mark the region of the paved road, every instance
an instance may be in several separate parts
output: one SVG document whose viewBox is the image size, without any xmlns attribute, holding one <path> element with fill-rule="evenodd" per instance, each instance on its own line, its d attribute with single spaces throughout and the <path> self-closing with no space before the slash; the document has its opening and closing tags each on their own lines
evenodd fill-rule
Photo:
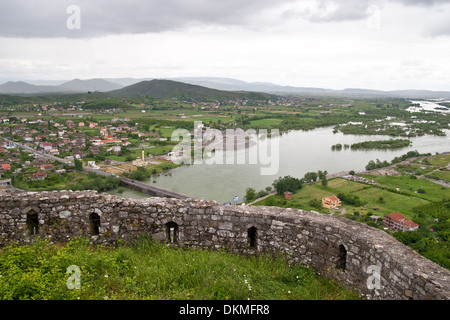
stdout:
<svg viewBox="0 0 450 320">
<path fill-rule="evenodd" d="M 50 155 L 39 151 L 25 145 L 15 142 L 14 141 L 15 146 L 19 147 L 23 149 L 34 153 L 45 158 L 49 159 L 53 161 L 57 161 L 62 163 L 74 166 L 75 165 L 71 163 L 71 161 Z"/>
</svg>

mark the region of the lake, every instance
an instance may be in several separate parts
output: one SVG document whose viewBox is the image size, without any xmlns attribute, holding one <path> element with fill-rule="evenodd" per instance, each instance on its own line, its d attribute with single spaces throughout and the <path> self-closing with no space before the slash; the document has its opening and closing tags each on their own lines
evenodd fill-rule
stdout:
<svg viewBox="0 0 450 320">
<path fill-rule="evenodd" d="M 282 134 L 279 140 L 279 169 L 272 175 L 262 175 L 260 169 L 265 166 L 254 164 L 234 164 L 198 164 L 179 167 L 169 173 L 150 178 L 147 183 L 198 199 L 209 200 L 215 200 L 220 203 L 232 202 L 234 196 L 238 196 L 240 202 L 244 200 L 245 190 L 250 187 L 258 191 L 270 186 L 275 179 L 281 176 L 290 175 L 301 179 L 306 172 L 324 170 L 330 173 L 352 170 L 362 171 L 370 160 L 391 161 L 394 157 L 402 155 L 411 150 L 416 150 L 422 153 L 433 153 L 450 151 L 450 140 L 448 136 L 448 129 L 446 137 L 428 136 L 410 138 L 412 146 L 394 150 L 386 150 L 354 151 L 350 150 L 332 151 L 331 146 L 338 143 L 350 145 L 354 143 L 370 140 L 385 140 L 393 138 L 388 136 L 360 135 L 345 135 L 341 133 L 333 133 L 333 127 L 326 127 L 308 131 L 301 131 L 297 130 Z M 149 196 L 127 189 L 119 196 L 140 198 Z M 240 155 L 250 152 L 258 146 L 248 148 L 235 151 Z"/>
</svg>

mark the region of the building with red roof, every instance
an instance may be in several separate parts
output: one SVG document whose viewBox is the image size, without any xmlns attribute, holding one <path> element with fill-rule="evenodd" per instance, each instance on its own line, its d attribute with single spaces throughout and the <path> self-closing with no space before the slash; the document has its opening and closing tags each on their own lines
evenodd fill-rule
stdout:
<svg viewBox="0 0 450 320">
<path fill-rule="evenodd" d="M 393 232 L 398 231 L 413 231 L 418 229 L 419 225 L 411 220 L 406 220 L 404 216 L 400 213 L 399 212 L 395 212 L 384 216 L 383 221 L 383 225 L 388 228 Z"/>
<path fill-rule="evenodd" d="M 322 199 L 322 206 L 326 208 L 336 208 L 342 205 L 340 199 L 335 196 L 330 196 Z"/>
<path fill-rule="evenodd" d="M 43 172 L 36 172 L 34 173 L 30 176 L 31 181 L 32 180 L 42 180 L 46 178 L 47 177 L 47 173 Z"/>
</svg>

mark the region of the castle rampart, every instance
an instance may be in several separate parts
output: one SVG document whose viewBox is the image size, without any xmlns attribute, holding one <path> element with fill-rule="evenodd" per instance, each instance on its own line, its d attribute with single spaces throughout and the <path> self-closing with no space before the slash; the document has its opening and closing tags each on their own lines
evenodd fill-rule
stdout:
<svg viewBox="0 0 450 320">
<path fill-rule="evenodd" d="M 27 243 L 38 237 L 55 242 L 66 241 L 76 237 L 89 236 L 94 243 L 115 244 L 120 238 L 127 243 L 142 235 L 173 245 L 215 249 L 225 249 L 235 253 L 250 254 L 264 253 L 285 255 L 292 263 L 299 263 L 312 267 L 321 274 L 333 279 L 346 286 L 356 288 L 365 298 L 374 299 L 450 299 L 450 272 L 418 254 L 381 230 L 343 218 L 329 216 L 315 212 L 274 207 L 225 206 L 213 202 L 190 199 L 185 200 L 162 198 L 126 199 L 106 194 L 99 194 L 94 191 L 83 191 L 79 192 L 63 191 L 55 192 L 24 193 L 0 196 L 0 246 L 10 242 Z"/>
</svg>

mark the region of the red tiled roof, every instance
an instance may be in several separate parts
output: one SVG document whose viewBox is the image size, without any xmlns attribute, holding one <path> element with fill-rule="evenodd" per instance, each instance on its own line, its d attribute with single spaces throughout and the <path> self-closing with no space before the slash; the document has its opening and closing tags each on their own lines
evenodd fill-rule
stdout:
<svg viewBox="0 0 450 320">
<path fill-rule="evenodd" d="M 416 223 L 415 223 L 411 220 L 406 220 L 404 224 L 406 227 L 415 227 L 420 226 Z"/>
<path fill-rule="evenodd" d="M 44 172 L 36 172 L 32 174 L 31 177 L 38 177 L 44 176 L 48 175 Z"/>
<path fill-rule="evenodd" d="M 388 217 L 392 219 L 397 221 L 398 220 L 402 220 L 406 218 L 401 214 L 402 213 L 396 212 L 394 213 L 389 214 L 385 217 Z"/>
</svg>

